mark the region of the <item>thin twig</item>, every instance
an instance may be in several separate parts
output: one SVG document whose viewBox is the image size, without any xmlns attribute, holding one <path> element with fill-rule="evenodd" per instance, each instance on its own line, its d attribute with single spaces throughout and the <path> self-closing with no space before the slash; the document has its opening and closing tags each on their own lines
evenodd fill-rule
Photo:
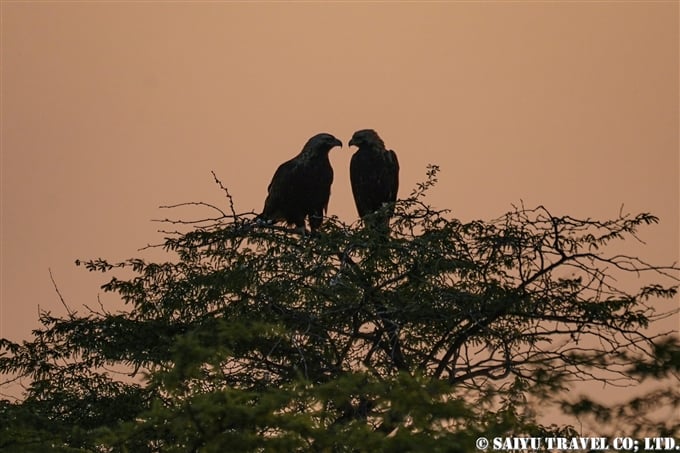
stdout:
<svg viewBox="0 0 680 453">
<path fill-rule="evenodd" d="M 74 318 L 74 312 L 72 312 L 66 303 L 53 277 L 53 275 L 51 269 L 52 268 L 48 268 L 49 274 L 55 290 L 58 295 L 61 302 L 66 309 L 68 314 L 70 318 Z"/>
</svg>

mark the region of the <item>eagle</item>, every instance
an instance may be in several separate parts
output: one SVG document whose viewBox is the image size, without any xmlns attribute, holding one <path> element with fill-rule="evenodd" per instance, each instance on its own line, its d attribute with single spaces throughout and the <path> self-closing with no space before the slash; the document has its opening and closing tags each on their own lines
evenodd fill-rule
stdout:
<svg viewBox="0 0 680 453">
<path fill-rule="evenodd" d="M 366 222 L 366 216 L 378 210 L 386 203 L 396 202 L 399 180 L 399 165 L 396 153 L 386 149 L 383 141 L 373 129 L 363 129 L 355 132 L 347 146 L 357 146 L 358 150 L 353 154 L 350 164 L 350 175 L 352 191 L 359 216 Z M 389 219 L 394 211 L 394 206 L 390 206 L 386 216 L 376 220 L 378 226 L 382 225 L 386 230 L 389 225 Z"/>
<path fill-rule="evenodd" d="M 268 187 L 268 194 L 265 201 L 263 212 L 257 218 L 270 223 L 285 221 L 289 225 L 295 225 L 297 229 L 305 230 L 305 219 L 308 219 L 311 231 L 314 232 L 320 227 L 329 202 L 331 185 L 333 181 L 333 171 L 328 156 L 329 151 L 336 146 L 342 146 L 342 142 L 329 133 L 320 133 L 310 138 L 297 156 L 281 164 L 276 171 Z"/>
</svg>

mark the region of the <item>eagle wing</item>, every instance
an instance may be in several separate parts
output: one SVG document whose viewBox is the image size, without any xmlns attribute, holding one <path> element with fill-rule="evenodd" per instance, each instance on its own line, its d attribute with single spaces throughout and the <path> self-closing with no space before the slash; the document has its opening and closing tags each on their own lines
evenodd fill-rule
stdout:
<svg viewBox="0 0 680 453">
<path fill-rule="evenodd" d="M 399 164 L 398 159 L 396 154 L 392 149 L 386 152 L 387 163 L 386 167 L 390 169 L 386 173 L 386 179 L 385 183 L 388 190 L 387 197 L 388 201 L 392 202 L 396 201 L 397 197 L 399 182 Z"/>
<path fill-rule="evenodd" d="M 350 176 L 353 194 L 359 215 L 363 217 L 381 208 L 383 203 L 396 201 L 398 182 L 399 166 L 395 151 L 382 151 L 378 153 L 370 153 L 358 152 L 353 155 L 350 164 Z"/>
<path fill-rule="evenodd" d="M 291 159 L 278 167 L 268 187 L 268 192 L 263 211 L 262 216 L 275 222 L 285 220 L 290 223 L 295 223 L 299 222 L 299 215 L 291 204 L 293 204 L 294 195 L 298 170 L 298 164 L 295 159 Z"/>
<path fill-rule="evenodd" d="M 330 196 L 330 188 L 333 178 L 333 172 L 331 166 L 322 160 L 313 164 L 297 157 L 280 165 L 276 171 L 268 187 L 268 193 L 262 215 L 265 218 L 276 222 L 283 220 L 299 227 L 304 225 L 305 216 L 314 216 L 313 229 L 319 228 L 320 221 L 327 209 Z"/>
</svg>

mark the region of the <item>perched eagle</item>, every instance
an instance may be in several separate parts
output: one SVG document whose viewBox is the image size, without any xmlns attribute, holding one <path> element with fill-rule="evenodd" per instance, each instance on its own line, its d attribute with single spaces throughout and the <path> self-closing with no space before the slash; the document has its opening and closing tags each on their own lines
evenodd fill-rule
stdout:
<svg viewBox="0 0 680 453">
<path fill-rule="evenodd" d="M 350 176 L 352 189 L 356 206 L 360 217 L 365 220 L 365 216 L 379 210 L 386 203 L 392 203 L 396 201 L 398 188 L 399 166 L 395 151 L 386 149 L 383 141 L 374 130 L 366 129 L 355 132 L 347 146 L 358 146 L 358 151 L 351 157 L 350 170 Z M 393 213 L 393 207 L 384 219 L 377 220 L 379 225 L 389 226 L 389 218 Z"/>
<path fill-rule="evenodd" d="M 313 233 L 321 225 L 323 216 L 327 209 L 333 177 L 333 172 L 328 156 L 329 151 L 336 146 L 342 146 L 342 142 L 332 135 L 325 133 L 321 133 L 310 138 L 298 155 L 292 159 L 280 165 L 276 171 L 268 187 L 268 195 L 265 201 L 263 212 L 258 218 L 270 222 L 277 222 L 284 221 L 304 230 L 305 226 L 305 218 L 309 219 L 310 228 Z"/>
</svg>

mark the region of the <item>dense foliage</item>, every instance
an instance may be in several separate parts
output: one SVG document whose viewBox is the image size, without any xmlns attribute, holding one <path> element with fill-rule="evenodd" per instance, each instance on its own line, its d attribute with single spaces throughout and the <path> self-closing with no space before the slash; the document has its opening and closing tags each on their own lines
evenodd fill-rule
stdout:
<svg viewBox="0 0 680 453">
<path fill-rule="evenodd" d="M 405 200 L 398 201 L 390 232 L 327 219 L 318 234 L 302 236 L 285 228 L 257 224 L 253 215 L 219 210 L 218 218 L 189 223 L 188 231 L 169 234 L 163 245 L 170 255 L 167 262 L 90 260 L 78 264 L 112 275 L 103 288 L 122 297 L 129 309 L 112 313 L 102 305 L 57 316 L 44 312 L 32 340 L 20 343 L 0 339 L 0 371 L 8 381 L 20 379 L 27 387 L 21 400 L 0 402 L 0 449 L 8 451 L 150 451 L 473 451 L 477 436 L 522 435 L 576 435 L 572 426 L 539 424 L 540 408 L 560 404 L 562 412 L 593 417 L 602 436 L 606 426 L 628 425 L 627 435 L 680 435 L 680 419 L 654 420 L 652 411 L 659 404 L 679 408 L 680 346 L 672 333 L 650 334 L 650 322 L 678 314 L 672 300 L 677 290 L 677 268 L 650 265 L 637 258 L 607 252 L 612 241 L 635 239 L 637 228 L 658 222 L 650 213 L 601 221 L 554 215 L 542 206 L 530 210 L 521 205 L 495 220 L 464 223 L 424 203 L 424 194 L 436 180 L 436 167 L 431 167 L 427 179 Z M 667 384 L 618 407 L 607 407 L 589 399 L 561 401 L 572 384 L 592 380 L 625 387 L 648 378 Z M 646 273 L 655 280 L 632 294 L 621 290 L 616 279 L 627 273 Z"/>
</svg>

